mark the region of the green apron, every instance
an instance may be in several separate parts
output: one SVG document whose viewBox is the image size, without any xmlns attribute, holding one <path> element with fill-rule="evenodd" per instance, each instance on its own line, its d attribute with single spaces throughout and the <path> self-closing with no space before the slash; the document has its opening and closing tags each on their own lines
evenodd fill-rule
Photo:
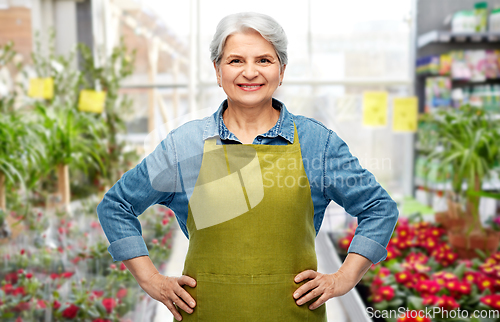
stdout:
<svg viewBox="0 0 500 322">
<path fill-rule="evenodd" d="M 200 172 L 189 205 L 187 225 L 190 238 L 183 273 L 197 280 L 196 287 L 183 286 L 193 297 L 197 304 L 191 315 L 178 308 L 184 321 L 261 321 L 312 322 L 327 321 L 325 304 L 314 310 L 308 308 L 317 298 L 298 307 L 292 295 L 295 290 L 306 282 L 294 283 L 294 276 L 307 269 L 317 270 L 315 247 L 314 211 L 309 184 L 303 165 L 297 131 L 294 125 L 294 143 L 286 145 L 252 145 L 248 144 L 216 145 L 216 138 L 206 139 L 204 146 L 204 153 Z"/>
</svg>

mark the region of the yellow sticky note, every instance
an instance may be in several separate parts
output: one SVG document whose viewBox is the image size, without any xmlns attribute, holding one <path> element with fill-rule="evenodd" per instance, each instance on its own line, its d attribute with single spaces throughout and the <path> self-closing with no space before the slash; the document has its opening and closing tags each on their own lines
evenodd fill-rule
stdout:
<svg viewBox="0 0 500 322">
<path fill-rule="evenodd" d="M 49 99 L 53 98 L 54 94 L 54 83 L 52 78 L 31 78 L 29 81 L 29 85 L 28 96 L 35 98 L 40 98 Z"/>
<path fill-rule="evenodd" d="M 410 132 L 416 132 L 417 128 L 418 108 L 418 101 L 416 97 L 409 97 L 405 98 L 395 98 L 393 102 L 394 103 L 393 114 L 393 131 Z"/>
<path fill-rule="evenodd" d="M 78 107 L 80 111 L 90 112 L 97 113 L 102 113 L 104 109 L 106 94 L 104 91 L 82 90 L 80 93 Z"/>
<path fill-rule="evenodd" d="M 364 92 L 363 95 L 363 126 L 385 126 L 387 123 L 387 92 Z"/>
</svg>

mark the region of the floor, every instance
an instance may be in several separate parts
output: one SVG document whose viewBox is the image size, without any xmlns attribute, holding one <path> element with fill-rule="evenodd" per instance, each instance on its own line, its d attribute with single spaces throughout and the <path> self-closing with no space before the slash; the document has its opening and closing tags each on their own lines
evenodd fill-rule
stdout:
<svg viewBox="0 0 500 322">
<path fill-rule="evenodd" d="M 188 245 L 188 241 L 176 223 L 176 227 L 173 234 L 173 250 L 164 272 L 161 273 L 166 276 L 181 276 L 185 257 L 187 252 Z M 328 320 L 338 322 L 349 322 L 341 303 L 337 298 L 333 298 L 326 303 Z M 161 303 L 158 303 L 154 322 L 170 322 L 174 321 L 173 316 L 168 309 L 168 308 Z M 322 263 L 321 258 L 318 258 L 318 271 L 325 271 L 322 267 Z"/>
</svg>

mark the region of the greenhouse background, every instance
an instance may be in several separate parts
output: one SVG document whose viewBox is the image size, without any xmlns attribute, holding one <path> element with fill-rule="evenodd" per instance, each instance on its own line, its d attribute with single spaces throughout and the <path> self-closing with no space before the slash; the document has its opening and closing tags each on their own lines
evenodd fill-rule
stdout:
<svg viewBox="0 0 500 322">
<path fill-rule="evenodd" d="M 368 309 L 412 312 L 432 308 L 471 312 L 478 310 L 487 315 L 465 321 L 499 321 L 500 299 L 500 193 L 500 151 L 497 143 L 500 138 L 500 1 L 444 0 L 339 0 L 268 1 L 259 4 L 218 0 L 161 1 L 147 0 L 0 0 L 0 258 L 0 321 L 173 321 L 168 308 L 148 296 L 138 285 L 123 263 L 113 262 L 95 208 L 115 182 L 152 152 L 170 131 L 187 122 L 212 115 L 227 96 L 218 85 L 208 49 L 218 22 L 227 14 L 250 11 L 271 15 L 283 26 L 288 38 L 288 62 L 283 83 L 274 94 L 292 113 L 314 118 L 339 135 L 362 166 L 371 172 L 398 204 L 400 219 L 388 246 L 388 259 L 372 268 L 353 291 L 327 302 L 328 321 L 415 321 L 411 315 L 375 318 Z M 151 259 L 163 275 L 181 276 L 188 245 L 171 209 L 156 204 L 139 217 Z M 334 203 L 329 204 L 316 243 L 319 271 L 333 274 L 341 265 L 356 227 L 356 219 Z M 470 237 L 463 245 L 456 242 L 457 234 Z M 452 321 L 442 316 L 420 321 Z"/>
</svg>

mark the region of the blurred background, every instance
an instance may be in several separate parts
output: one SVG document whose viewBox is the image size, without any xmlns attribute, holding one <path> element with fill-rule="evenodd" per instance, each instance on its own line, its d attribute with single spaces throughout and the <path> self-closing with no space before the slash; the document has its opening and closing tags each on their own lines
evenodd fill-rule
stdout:
<svg viewBox="0 0 500 322">
<path fill-rule="evenodd" d="M 288 63 L 282 86 L 274 94 L 291 112 L 314 118 L 336 132 L 397 202 L 407 229 L 414 238 L 423 229 L 436 229 L 436 244 L 445 245 L 450 240 L 442 224 L 464 218 L 466 227 L 479 227 L 480 234 L 487 236 L 497 228 L 496 217 L 500 215 L 498 170 L 500 157 L 497 144 L 500 115 L 500 0 L 480 2 L 471 0 L 313 0 L 293 1 L 269 0 L 260 3 L 219 0 L 0 0 L 0 209 L 0 243 L 2 288 L 0 292 L 0 316 L 3 321 L 46 321 L 70 319 L 85 321 L 161 321 L 173 319 L 166 308 L 149 299 L 135 284 L 123 265 L 113 264 L 94 207 L 121 175 L 142 160 L 170 131 L 188 121 L 211 115 L 227 96 L 217 85 L 208 47 L 219 21 L 228 14 L 250 10 L 270 15 L 282 25 L 288 37 Z M 394 276 L 403 271 L 402 266 L 386 268 L 385 277 L 376 272 L 365 281 L 366 288 L 328 302 L 329 316 L 336 321 L 370 321 L 363 308 L 376 304 L 387 308 L 405 306 L 416 310 L 426 305 L 424 294 L 413 294 L 416 284 L 395 283 Z M 188 242 L 180 231 L 170 209 L 151 207 L 142 220 L 151 256 L 166 275 L 180 275 Z M 334 273 L 350 240 L 356 220 L 334 203 L 327 210 L 317 247 L 321 270 Z M 483 250 L 483 256 L 464 255 L 453 245 L 437 253 L 421 239 L 408 244 L 393 242 L 393 259 L 400 264 L 414 251 L 436 258 L 432 271 L 440 272 L 478 256 L 476 270 L 498 249 L 498 237 L 496 245 Z M 478 290 L 473 298 L 456 298 L 458 305 L 471 310 L 483 302 L 485 311 L 492 309 L 485 299 L 499 289 Z M 387 299 L 369 287 L 375 280 L 392 275 L 381 287 L 391 287 L 397 294 Z M 457 254 L 453 261 L 440 260 L 438 254 Z M 419 295 L 420 307 L 404 298 Z M 453 291 L 436 291 L 437 296 L 453 296 Z M 444 219 L 435 214 L 453 213 Z M 465 270 L 454 274 L 464 278 Z"/>
</svg>

